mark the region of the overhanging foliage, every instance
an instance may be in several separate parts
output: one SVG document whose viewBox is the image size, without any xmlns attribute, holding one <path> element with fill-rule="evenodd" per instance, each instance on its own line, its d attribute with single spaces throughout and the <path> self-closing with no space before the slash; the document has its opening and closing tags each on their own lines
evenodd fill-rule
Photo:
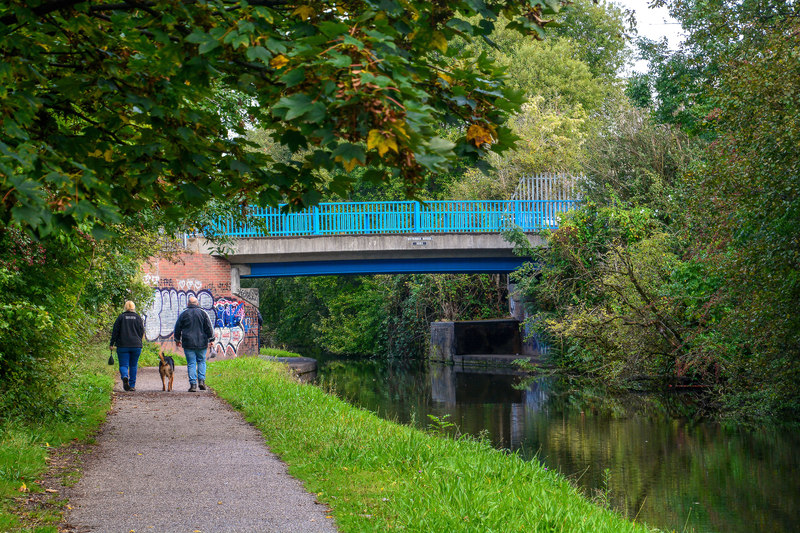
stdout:
<svg viewBox="0 0 800 533">
<path fill-rule="evenodd" d="M 103 227 L 153 207 L 165 222 L 200 221 L 211 199 L 244 207 L 251 202 L 272 206 L 283 200 L 300 207 L 317 202 L 325 188 L 333 192 L 350 184 L 344 177 L 323 184 L 318 171 L 368 167 L 371 180 L 400 177 L 412 193 L 427 173 L 445 171 L 456 159 L 476 161 L 488 150 L 506 149 L 513 137 L 501 124 L 521 99 L 501 84 L 503 73 L 487 55 L 448 45 L 453 37 L 488 38 L 499 15 L 512 20 L 512 27 L 540 39 L 548 15 L 561 10 L 561 0 L 499 1 L 324 1 L 303 3 L 280 0 L 139 1 L 13 0 L 0 9 L 0 216 L 3 224 L 18 222 L 43 235 L 58 227 Z M 276 162 L 243 139 L 249 126 L 270 130 L 275 140 L 293 151 L 310 148 L 302 161 Z M 436 136 L 436 124 L 457 124 L 461 135 L 453 141 Z"/>
</svg>

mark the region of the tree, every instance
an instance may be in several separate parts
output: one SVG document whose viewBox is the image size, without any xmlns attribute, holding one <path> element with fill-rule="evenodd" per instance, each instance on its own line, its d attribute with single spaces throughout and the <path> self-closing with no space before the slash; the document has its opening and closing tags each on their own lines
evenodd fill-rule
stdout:
<svg viewBox="0 0 800 533">
<path fill-rule="evenodd" d="M 635 32 L 635 21 L 633 12 L 608 1 L 599 2 L 595 0 L 575 0 L 573 8 L 565 11 L 557 17 L 559 24 L 552 30 L 555 37 L 569 39 L 577 54 L 577 58 L 586 63 L 594 76 L 610 80 L 615 79 L 631 57 L 631 51 L 626 45 Z"/>
<path fill-rule="evenodd" d="M 507 149 L 513 139 L 502 123 L 520 100 L 501 84 L 502 70 L 487 56 L 447 45 L 455 36 L 477 40 L 490 34 L 500 13 L 513 21 L 509 26 L 540 39 L 548 15 L 561 9 L 561 0 L 402 2 L 397 0 L 294 2 L 275 0 L 144 1 L 12 0 L 0 8 L 0 79 L 2 83 L 0 151 L 0 223 L 16 223 L 44 235 L 59 227 L 105 228 L 146 210 L 155 209 L 163 224 L 196 224 L 209 215 L 215 198 L 221 207 L 276 204 L 283 200 L 298 208 L 318 201 L 323 188 L 338 191 L 350 182 L 320 180 L 318 172 L 365 167 L 376 180 L 388 175 L 400 176 L 411 193 L 428 172 L 444 171 L 458 158 L 476 161 L 487 151 Z M 244 135 L 251 124 L 270 131 L 275 141 L 293 151 L 309 151 L 301 161 L 276 161 L 253 148 Z M 461 125 L 461 135 L 453 143 L 435 135 L 435 124 Z"/>
<path fill-rule="evenodd" d="M 508 124 L 519 139 L 515 148 L 500 155 L 491 153 L 487 158 L 493 168 L 488 174 L 476 169 L 468 169 L 461 179 L 451 184 L 449 188 L 449 196 L 460 199 L 484 199 L 511 198 L 522 176 L 546 172 L 567 172 L 576 173 L 581 169 L 582 150 L 588 135 L 587 116 L 582 107 L 561 109 L 556 105 L 548 104 L 542 96 L 535 96 L 522 106 L 522 110 L 510 119 Z"/>
<path fill-rule="evenodd" d="M 647 110 L 632 106 L 624 97 L 606 103 L 600 116 L 598 130 L 586 142 L 583 166 L 587 179 L 584 184 L 587 197 L 602 205 L 618 200 L 652 209 L 662 221 L 673 209 L 673 198 L 680 183 L 681 176 L 691 162 L 693 154 L 689 138 L 676 127 L 669 124 L 660 124 L 653 120 Z"/>
<path fill-rule="evenodd" d="M 638 44 L 642 57 L 650 62 L 649 80 L 651 89 L 656 93 L 655 113 L 659 122 L 679 124 L 686 131 L 710 138 L 714 130 L 704 120 L 714 107 L 713 92 L 717 87 L 717 78 L 725 64 L 749 50 L 761 50 L 771 34 L 786 20 L 796 20 L 800 15 L 800 4 L 794 1 L 776 0 L 654 0 L 655 7 L 668 7 L 671 14 L 680 22 L 687 38 L 677 52 L 669 52 L 666 42 L 657 42 L 641 39 Z"/>
<path fill-rule="evenodd" d="M 594 76 L 586 63 L 574 57 L 574 45 L 568 41 L 556 41 L 541 43 L 519 40 L 508 52 L 498 55 L 498 62 L 513 72 L 513 77 L 507 82 L 510 86 L 524 92 L 528 97 L 539 96 L 544 97 L 550 104 L 566 109 L 572 109 L 578 106 L 591 113 L 599 108 L 608 92 L 608 82 Z"/>
<path fill-rule="evenodd" d="M 450 196 L 463 199 L 483 199 L 510 198 L 521 176 L 542 172 L 579 172 L 581 167 L 582 148 L 594 127 L 591 117 L 602 108 L 603 101 L 613 90 L 607 81 L 592 74 L 588 65 L 576 57 L 576 45 L 569 39 L 560 39 L 542 43 L 525 41 L 506 28 L 501 28 L 492 35 L 499 47 L 489 52 L 514 75 L 507 84 L 525 93 L 528 99 L 521 109 L 508 120 L 507 125 L 518 138 L 515 148 L 501 153 L 490 153 L 485 156 L 491 168 L 488 173 L 479 168 L 468 168 L 461 179 L 449 184 Z"/>
<path fill-rule="evenodd" d="M 564 10 L 554 17 L 556 23 L 549 29 L 550 41 L 566 45 L 570 52 L 570 59 L 579 61 L 587 66 L 592 75 L 607 81 L 615 79 L 632 54 L 626 44 L 636 30 L 632 12 L 605 1 L 601 3 L 596 0 L 575 0 L 570 3 L 570 9 Z M 484 47 L 490 54 L 494 48 L 503 54 L 510 54 L 515 47 L 520 46 L 520 34 L 506 27 L 502 19 L 496 24 L 497 28 L 491 36 L 493 46 L 488 45 Z M 542 64 L 541 68 L 546 68 L 550 65 Z"/>
<path fill-rule="evenodd" d="M 684 50 L 672 52 L 668 50 L 667 41 L 657 42 L 642 38 L 638 42 L 640 57 L 648 61 L 650 66 L 648 74 L 636 78 L 632 85 L 638 93 L 637 103 L 652 103 L 652 109 L 655 120 L 663 124 L 673 124 L 692 134 L 698 135 L 703 133 L 705 115 L 711 110 L 707 92 L 710 78 L 714 76 L 705 60 L 696 61 Z M 648 102 L 652 94 L 652 102 Z"/>
<path fill-rule="evenodd" d="M 140 281 L 139 266 L 157 244 L 157 235 L 142 234 L 139 229 L 119 228 L 119 238 L 99 241 L 84 233 L 59 232 L 39 241 L 17 228 L 0 229 L 0 420 L 6 420 L 13 414 L 35 418 L 48 415 L 60 415 L 71 409 L 60 396 L 65 393 L 56 385 L 65 379 L 65 362 L 86 357 L 85 344 L 103 326 L 109 327 L 125 300 L 131 299 L 142 307 L 153 290 Z"/>
<path fill-rule="evenodd" d="M 707 148 L 704 162 L 696 165 L 686 179 L 689 232 L 698 259 L 710 272 L 726 281 L 713 296 L 718 306 L 728 309 L 716 328 L 736 349 L 736 357 L 729 362 L 730 389 L 745 408 L 761 416 L 800 412 L 800 398 L 796 385 L 800 372 L 800 315 L 797 311 L 800 300 L 800 196 L 800 110 L 800 26 L 795 20 L 775 25 L 757 48 L 742 48 L 722 66 L 712 97 L 716 105 L 709 119 L 716 140 Z"/>
</svg>

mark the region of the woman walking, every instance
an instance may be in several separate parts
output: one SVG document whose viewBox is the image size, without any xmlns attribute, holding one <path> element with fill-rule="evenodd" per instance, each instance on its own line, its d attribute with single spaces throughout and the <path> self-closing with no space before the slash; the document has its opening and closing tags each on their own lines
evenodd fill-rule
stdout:
<svg viewBox="0 0 800 533">
<path fill-rule="evenodd" d="M 119 368 L 124 390 L 129 391 L 135 391 L 138 362 L 142 350 L 144 331 L 144 324 L 142 319 L 135 311 L 135 304 L 131 301 L 125 301 L 124 312 L 117 317 L 113 327 L 110 345 L 112 349 L 116 346 L 119 363 Z"/>
</svg>

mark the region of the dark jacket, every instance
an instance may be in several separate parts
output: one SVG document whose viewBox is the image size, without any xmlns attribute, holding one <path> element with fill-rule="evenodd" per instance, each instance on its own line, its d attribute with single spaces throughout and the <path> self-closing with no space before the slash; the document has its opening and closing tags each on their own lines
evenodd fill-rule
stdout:
<svg viewBox="0 0 800 533">
<path fill-rule="evenodd" d="M 210 319 L 206 312 L 196 305 L 190 304 L 179 316 L 174 329 L 174 341 L 181 342 L 184 348 L 196 350 L 207 348 L 210 341 L 214 339 L 214 332 L 211 325 Z"/>
<path fill-rule="evenodd" d="M 143 320 L 135 311 L 126 311 L 119 315 L 114 324 L 110 342 L 110 346 L 114 346 L 126 348 L 141 348 L 143 345 L 142 341 L 145 331 Z"/>
</svg>

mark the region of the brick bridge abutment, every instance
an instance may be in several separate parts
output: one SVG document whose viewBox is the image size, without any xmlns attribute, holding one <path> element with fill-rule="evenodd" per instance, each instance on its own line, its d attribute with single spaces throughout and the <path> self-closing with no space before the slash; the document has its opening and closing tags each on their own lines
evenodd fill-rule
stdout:
<svg viewBox="0 0 800 533">
<path fill-rule="evenodd" d="M 239 269 L 223 258 L 186 250 L 169 259 L 154 256 L 143 267 L 143 278 L 153 289 L 153 302 L 146 308 L 140 310 L 145 322 L 145 336 L 148 341 L 159 343 L 166 350 L 181 354 L 183 350 L 176 346 L 173 337 L 174 326 L 178 316 L 186 307 L 190 296 L 198 297 L 199 305 L 208 315 L 213 324 L 216 337 L 210 357 L 229 358 L 241 355 L 254 355 L 258 353 L 258 328 L 257 311 L 259 303 L 258 289 L 241 288 L 239 282 Z"/>
</svg>

